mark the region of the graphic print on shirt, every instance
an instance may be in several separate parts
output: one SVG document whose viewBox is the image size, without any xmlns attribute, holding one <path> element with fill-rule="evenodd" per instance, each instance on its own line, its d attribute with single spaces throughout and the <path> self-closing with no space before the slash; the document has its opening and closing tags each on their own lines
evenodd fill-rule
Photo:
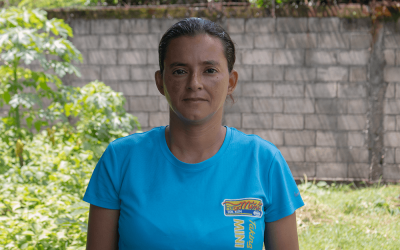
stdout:
<svg viewBox="0 0 400 250">
<path fill-rule="evenodd" d="M 224 215 L 227 216 L 241 216 L 256 217 L 261 218 L 263 214 L 263 209 L 262 211 L 263 204 L 261 200 L 262 199 L 252 198 L 244 198 L 242 199 L 225 199 L 222 203 L 222 204 L 224 208 Z"/>
<path fill-rule="evenodd" d="M 249 229 L 247 234 L 245 229 L 246 225 L 245 220 L 235 219 L 233 219 L 234 224 L 235 244 L 235 248 L 244 248 L 246 245 L 246 248 L 251 249 L 253 248 L 253 241 L 254 243 L 256 225 L 254 221 L 250 220 L 249 221 L 248 229 Z M 249 236 L 246 238 L 246 234 L 247 235 Z M 247 243 L 246 240 L 246 239 L 247 239 Z"/>
</svg>

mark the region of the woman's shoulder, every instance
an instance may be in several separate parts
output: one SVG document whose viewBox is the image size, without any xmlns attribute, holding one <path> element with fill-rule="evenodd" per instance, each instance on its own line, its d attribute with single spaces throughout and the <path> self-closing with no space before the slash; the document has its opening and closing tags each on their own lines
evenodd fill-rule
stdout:
<svg viewBox="0 0 400 250">
<path fill-rule="evenodd" d="M 266 151 L 272 154 L 274 154 L 280 150 L 272 143 L 264 139 L 257 135 L 253 134 L 247 134 L 234 128 L 230 128 L 232 131 L 233 143 L 242 147 L 246 149 L 255 149 L 260 150 L 266 152 Z"/>
<path fill-rule="evenodd" d="M 139 132 L 123 137 L 117 139 L 110 143 L 110 144 L 114 149 L 114 150 L 140 147 L 141 148 L 151 147 L 155 145 L 159 139 L 160 135 L 161 132 L 162 134 L 163 127 L 157 127 L 145 132 Z"/>
</svg>

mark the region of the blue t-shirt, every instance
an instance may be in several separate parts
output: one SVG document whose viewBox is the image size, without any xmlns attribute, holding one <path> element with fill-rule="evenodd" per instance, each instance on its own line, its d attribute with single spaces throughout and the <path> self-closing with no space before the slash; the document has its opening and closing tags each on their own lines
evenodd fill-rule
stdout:
<svg viewBox="0 0 400 250">
<path fill-rule="evenodd" d="M 165 139 L 165 127 L 158 127 L 144 133 L 135 134 L 116 140 L 109 145 L 95 168 L 83 200 L 99 207 L 120 210 L 119 225 L 119 249 L 219 249 L 251 248 L 261 250 L 263 245 L 265 222 L 272 222 L 292 214 L 298 208 L 304 205 L 289 168 L 279 150 L 272 144 L 254 135 L 247 135 L 233 128 L 227 127 L 225 139 L 219 151 L 212 157 L 202 162 L 194 164 L 185 163 L 179 160 L 170 152 Z"/>
</svg>

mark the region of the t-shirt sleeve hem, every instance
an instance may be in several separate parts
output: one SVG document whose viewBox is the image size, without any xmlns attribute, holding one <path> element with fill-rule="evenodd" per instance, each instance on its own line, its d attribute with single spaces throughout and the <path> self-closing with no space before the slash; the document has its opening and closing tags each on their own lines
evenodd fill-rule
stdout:
<svg viewBox="0 0 400 250">
<path fill-rule="evenodd" d="M 287 206 L 279 211 L 279 212 L 272 214 L 265 218 L 265 222 L 273 222 L 283 218 L 292 214 L 299 208 L 305 205 L 301 198 L 300 200 L 299 200 L 291 206 Z"/>
<path fill-rule="evenodd" d="M 96 206 L 108 209 L 119 210 L 121 205 L 107 201 L 99 200 L 99 199 L 92 196 L 86 195 L 84 195 L 83 200 L 84 201 Z"/>
</svg>

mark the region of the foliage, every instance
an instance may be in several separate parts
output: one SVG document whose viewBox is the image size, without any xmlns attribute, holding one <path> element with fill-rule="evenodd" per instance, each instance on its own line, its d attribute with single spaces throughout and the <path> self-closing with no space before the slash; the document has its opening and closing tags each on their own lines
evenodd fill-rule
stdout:
<svg viewBox="0 0 400 250">
<path fill-rule="evenodd" d="M 20 159 L 20 165 L 23 165 L 22 157 L 23 145 L 20 141 L 24 135 L 29 134 L 33 124 L 38 132 L 41 127 L 56 119 L 54 115 L 44 104 L 45 99 L 50 102 L 59 101 L 59 94 L 57 90 L 63 86 L 59 78 L 68 73 L 80 74 L 72 63 L 75 60 L 82 60 L 81 54 L 67 38 L 72 36 L 72 29 L 60 19 L 47 19 L 45 11 L 12 8 L 0 10 L 0 46 L 1 58 L 5 63 L 0 68 L 0 108 L 5 104 L 9 106 L 8 116 L 2 119 L 7 129 L 11 129 L 13 133 L 12 140 L 16 141 L 16 150 Z M 38 72 L 27 68 L 32 62 L 37 62 Z M 48 70 L 53 70 L 56 75 L 44 73 Z"/>
<path fill-rule="evenodd" d="M 302 197 L 306 205 L 296 212 L 298 228 L 300 249 L 353 249 L 357 250 L 376 249 L 400 249 L 400 243 L 398 239 L 400 232 L 400 185 L 376 185 L 368 187 L 360 187 L 358 188 L 353 185 L 337 185 L 334 183 L 330 185 L 325 182 L 313 183 L 307 182 L 299 185 Z"/>
<path fill-rule="evenodd" d="M 123 107 L 125 100 L 122 94 L 113 92 L 111 88 L 102 83 L 95 81 L 81 88 L 77 88 L 72 92 L 63 91 L 63 96 L 69 100 L 63 107 L 58 103 L 53 103 L 50 108 L 55 112 L 64 112 L 69 115 L 79 118 L 74 127 L 66 123 L 57 125 L 42 131 L 32 137 L 23 137 L 25 163 L 23 167 L 19 167 L 14 156 L 13 143 L 6 138 L 13 132 L 6 129 L 4 123 L 0 123 L 0 130 L 5 132 L 0 135 L 0 245 L 8 249 L 84 249 L 86 238 L 88 204 L 81 201 L 95 165 L 108 144 L 115 139 L 127 135 L 135 129 L 140 128 L 136 118 L 126 113 Z"/>
</svg>

